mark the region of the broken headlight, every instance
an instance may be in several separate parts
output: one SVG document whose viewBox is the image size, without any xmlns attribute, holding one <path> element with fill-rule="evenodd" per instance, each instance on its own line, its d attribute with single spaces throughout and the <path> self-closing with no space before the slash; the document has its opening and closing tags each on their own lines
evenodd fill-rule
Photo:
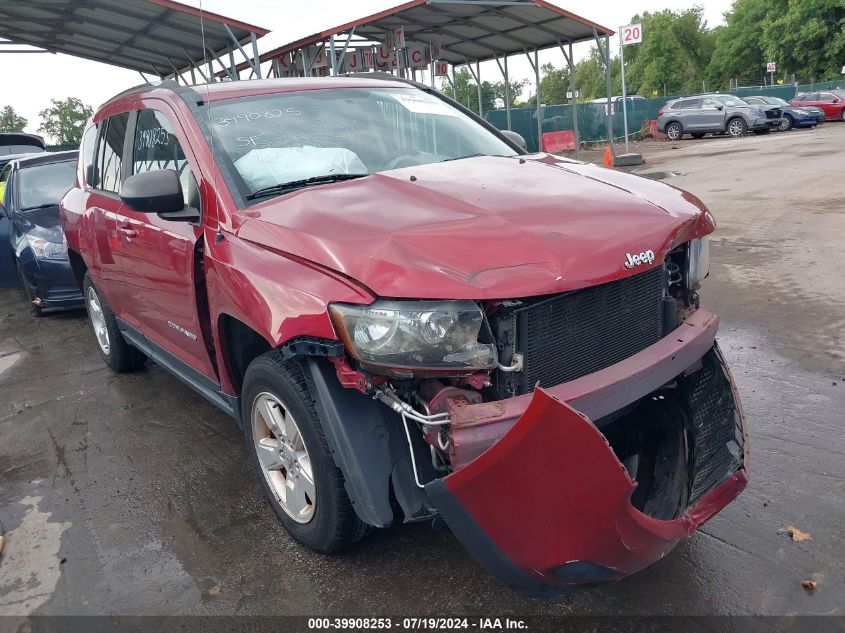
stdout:
<svg viewBox="0 0 845 633">
<path fill-rule="evenodd" d="M 34 255 L 37 259 L 60 260 L 68 260 L 68 255 L 67 246 L 64 242 L 53 242 L 31 234 L 26 236 L 26 240 L 32 250 Z"/>
<path fill-rule="evenodd" d="M 701 287 L 701 283 L 709 273 L 709 237 L 703 237 L 691 240 L 688 244 L 687 263 L 687 268 L 686 275 L 688 290 L 693 291 L 697 290 Z"/>
<path fill-rule="evenodd" d="M 464 370 L 488 369 L 496 366 L 497 360 L 494 344 L 480 340 L 490 340 L 489 331 L 480 307 L 474 301 L 401 301 L 379 300 L 370 305 L 333 304 L 329 307 L 333 323 L 348 352 L 364 365 L 399 369 Z"/>
</svg>

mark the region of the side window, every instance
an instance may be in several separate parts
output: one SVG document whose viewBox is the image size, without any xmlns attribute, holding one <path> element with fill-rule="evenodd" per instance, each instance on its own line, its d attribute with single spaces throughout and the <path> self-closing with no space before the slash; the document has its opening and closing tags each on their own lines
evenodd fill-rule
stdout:
<svg viewBox="0 0 845 633">
<path fill-rule="evenodd" d="M 100 177 L 99 188 L 105 191 L 119 193 L 123 177 L 123 164 L 122 166 L 124 140 L 128 123 L 129 113 L 123 113 L 109 118 L 108 123 L 100 144 L 100 150 L 98 158 Z"/>
<path fill-rule="evenodd" d="M 683 102 L 682 109 L 700 109 L 702 104 L 702 99 L 691 99 Z"/>
<path fill-rule="evenodd" d="M 712 98 L 706 98 L 703 102 L 703 108 L 710 109 L 716 109 L 719 104 L 720 106 L 719 102 Z"/>
<path fill-rule="evenodd" d="M 161 112 L 149 109 L 139 110 L 135 133 L 133 151 L 132 174 L 168 169 L 176 171 L 181 182 L 185 204 L 201 210 L 201 205 L 198 185 L 183 151 L 170 123 Z"/>
<path fill-rule="evenodd" d="M 87 185 L 92 187 L 96 186 L 96 173 L 94 169 L 94 153 L 97 129 L 97 125 L 91 125 L 85 132 L 82 140 L 81 159 L 83 171 L 83 176 Z"/>
<path fill-rule="evenodd" d="M 832 102 L 836 100 L 836 96 L 830 93 L 821 93 L 818 99 L 819 101 L 824 102 Z"/>
</svg>

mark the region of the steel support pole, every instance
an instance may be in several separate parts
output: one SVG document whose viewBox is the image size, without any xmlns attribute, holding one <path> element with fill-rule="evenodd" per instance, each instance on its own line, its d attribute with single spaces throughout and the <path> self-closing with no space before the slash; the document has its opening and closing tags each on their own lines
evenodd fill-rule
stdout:
<svg viewBox="0 0 845 633">
<path fill-rule="evenodd" d="M 622 38 L 622 33 L 621 29 L 619 35 L 620 53 L 621 75 L 622 98 L 623 102 L 623 114 L 625 142 L 625 152 L 629 153 L 629 136 L 627 116 L 627 97 L 625 77 L 624 50 L 624 44 Z"/>
<path fill-rule="evenodd" d="M 606 117 L 606 128 L 608 144 L 615 163 L 616 150 L 613 141 L 612 116 L 612 87 L 611 62 L 609 48 L 609 35 L 604 35 L 604 49 L 602 46 L 601 39 L 594 27 L 593 34 L 599 51 L 602 55 L 605 63 L 606 88 L 607 94 Z"/>
<path fill-rule="evenodd" d="M 335 52 L 335 44 L 334 35 L 330 35 L 329 40 L 330 55 L 331 67 L 331 75 L 333 76 L 337 75 L 337 60 Z"/>
<path fill-rule="evenodd" d="M 511 110 L 512 106 L 512 98 L 510 92 L 508 64 L 508 57 L 506 53 L 504 56 L 504 71 L 506 112 L 507 128 L 508 130 L 512 130 L 512 114 Z"/>
<path fill-rule="evenodd" d="M 568 52 L 567 61 L 569 65 L 570 89 L 572 96 L 571 103 L 575 145 L 575 155 L 577 160 L 580 160 L 580 135 L 578 123 L 578 115 L 577 88 L 575 74 L 575 66 L 573 62 L 573 46 L 571 40 L 568 44 Z"/>
<path fill-rule="evenodd" d="M 535 73 L 536 95 L 537 128 L 538 136 L 538 151 L 543 151 L 542 128 L 542 110 L 540 94 L 540 85 L 541 81 L 540 76 L 539 58 L 538 49 L 535 47 L 534 56 L 534 60 L 533 64 Z"/>
<path fill-rule="evenodd" d="M 260 58 L 258 50 L 256 33 L 252 32 L 250 35 L 251 44 L 253 52 L 253 64 L 255 71 L 256 77 L 260 80 L 262 77 L 260 65 Z"/>
<path fill-rule="evenodd" d="M 483 117 L 482 93 L 482 89 L 480 77 L 480 62 L 476 60 L 476 78 L 478 101 L 478 111 L 479 117 Z"/>
</svg>

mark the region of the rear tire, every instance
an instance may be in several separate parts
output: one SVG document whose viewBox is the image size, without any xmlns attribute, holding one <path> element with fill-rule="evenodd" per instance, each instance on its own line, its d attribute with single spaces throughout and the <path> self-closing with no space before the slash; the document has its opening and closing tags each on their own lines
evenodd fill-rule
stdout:
<svg viewBox="0 0 845 633">
<path fill-rule="evenodd" d="M 747 132 L 747 125 L 744 119 L 740 117 L 736 117 L 728 121 L 727 128 L 728 134 L 733 137 L 739 137 L 744 136 Z"/>
<path fill-rule="evenodd" d="M 681 139 L 683 135 L 683 129 L 680 123 L 676 121 L 673 121 L 666 126 L 666 134 L 670 141 L 677 141 Z"/>
<path fill-rule="evenodd" d="M 292 537 L 310 549 L 327 554 L 341 551 L 368 533 L 370 528 L 359 519 L 353 508 L 345 488 L 343 473 L 334 462 L 312 396 L 301 367 L 297 361 L 285 361 L 276 349 L 258 357 L 249 365 L 244 378 L 242 394 L 242 411 L 247 449 L 262 490 L 280 522 Z"/>
<path fill-rule="evenodd" d="M 116 372 L 125 372 L 134 370 L 144 365 L 146 358 L 142 352 L 127 342 L 119 330 L 115 316 L 94 285 L 89 273 L 86 272 L 83 282 L 83 294 L 85 298 L 85 306 L 97 341 L 99 353 L 106 365 Z"/>
</svg>

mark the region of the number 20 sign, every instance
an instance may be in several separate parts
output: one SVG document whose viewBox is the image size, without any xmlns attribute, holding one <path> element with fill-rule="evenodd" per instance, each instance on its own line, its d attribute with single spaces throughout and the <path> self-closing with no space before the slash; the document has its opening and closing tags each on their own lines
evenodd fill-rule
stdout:
<svg viewBox="0 0 845 633">
<path fill-rule="evenodd" d="M 622 43 L 622 45 L 628 45 L 642 42 L 642 24 L 633 24 L 631 25 L 621 27 L 620 32 Z"/>
</svg>

